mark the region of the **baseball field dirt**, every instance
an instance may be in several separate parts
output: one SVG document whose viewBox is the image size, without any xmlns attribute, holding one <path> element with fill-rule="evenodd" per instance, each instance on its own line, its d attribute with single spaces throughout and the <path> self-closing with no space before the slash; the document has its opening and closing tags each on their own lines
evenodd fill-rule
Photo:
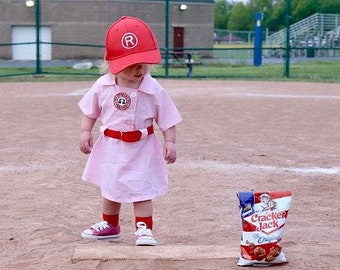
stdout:
<svg viewBox="0 0 340 270">
<path fill-rule="evenodd" d="M 340 243 L 339 231 L 340 217 L 339 207 L 340 181 L 340 84 L 212 80 L 159 80 L 176 103 L 185 121 L 177 126 L 177 148 L 178 158 L 175 164 L 168 165 L 169 177 L 169 194 L 154 200 L 154 234 L 159 244 L 155 247 L 134 247 L 134 237 L 133 210 L 130 204 L 123 205 L 121 213 L 122 234 L 120 240 L 110 241 L 83 240 L 80 236 L 81 231 L 90 225 L 101 220 L 101 198 L 98 188 L 82 181 L 81 176 L 87 157 L 78 150 L 80 119 L 81 115 L 76 103 L 94 82 L 64 82 L 56 83 L 42 82 L 0 83 L 1 129 L 0 163 L 1 243 L 0 268 L 5 270 L 24 269 L 44 270 L 141 269 L 240 269 L 236 264 L 239 254 L 241 231 L 241 222 L 236 191 L 269 191 L 292 190 L 292 202 L 281 244 L 289 263 L 274 269 L 339 269 Z M 98 125 L 93 135 L 98 136 Z"/>
</svg>

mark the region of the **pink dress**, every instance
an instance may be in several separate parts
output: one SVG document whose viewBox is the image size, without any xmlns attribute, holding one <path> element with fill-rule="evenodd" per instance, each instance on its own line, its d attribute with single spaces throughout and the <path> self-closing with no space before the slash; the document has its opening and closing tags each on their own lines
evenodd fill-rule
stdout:
<svg viewBox="0 0 340 270">
<path fill-rule="evenodd" d="M 126 142 L 108 137 L 101 132 L 91 152 L 82 176 L 84 181 L 100 186 L 102 195 L 106 199 L 117 202 L 126 203 L 148 200 L 166 194 L 168 187 L 168 178 L 166 166 L 163 156 L 163 149 L 158 137 L 154 134 L 145 137 L 137 142 Z M 99 78 L 78 104 L 83 113 L 90 118 L 101 118 L 102 124 L 101 131 L 107 128 L 122 131 L 131 131 L 148 128 L 155 121 L 162 132 L 182 121 L 182 118 L 175 105 L 159 83 L 148 74 L 143 79 L 138 89 L 131 89 L 118 86 L 109 74 Z"/>
</svg>

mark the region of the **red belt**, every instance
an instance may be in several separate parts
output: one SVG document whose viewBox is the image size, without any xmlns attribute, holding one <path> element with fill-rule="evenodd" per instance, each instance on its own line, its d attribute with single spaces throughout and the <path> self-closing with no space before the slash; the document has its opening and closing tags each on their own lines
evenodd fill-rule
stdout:
<svg viewBox="0 0 340 270">
<path fill-rule="evenodd" d="M 135 142 L 140 141 L 142 137 L 142 133 L 140 130 L 132 131 L 125 132 L 108 129 L 105 129 L 104 131 L 104 135 L 109 137 L 112 138 L 121 140 L 125 142 Z M 153 124 L 146 129 L 147 131 L 147 135 L 153 134 L 154 132 Z"/>
</svg>

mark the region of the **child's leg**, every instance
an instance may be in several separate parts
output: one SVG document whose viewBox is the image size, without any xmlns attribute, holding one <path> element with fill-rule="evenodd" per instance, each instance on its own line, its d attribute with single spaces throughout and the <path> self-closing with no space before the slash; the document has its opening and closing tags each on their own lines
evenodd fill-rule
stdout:
<svg viewBox="0 0 340 270">
<path fill-rule="evenodd" d="M 152 219 L 153 211 L 153 204 L 151 200 L 147 200 L 147 201 L 138 202 L 134 202 L 134 211 L 135 215 L 136 233 L 135 232 L 136 239 L 136 244 L 137 246 L 142 245 L 148 245 L 153 246 L 157 244 L 156 240 L 155 240 L 151 231 L 153 227 L 153 217 Z"/>
<path fill-rule="evenodd" d="M 136 224 L 139 222 L 144 222 L 150 230 L 151 229 L 153 228 L 153 221 L 152 217 L 153 213 L 153 205 L 152 200 L 146 200 L 148 201 L 134 202 L 135 223 Z"/>
<path fill-rule="evenodd" d="M 103 198 L 102 210 L 103 212 L 103 220 L 114 226 L 118 226 L 119 222 L 119 215 L 121 207 L 121 203 L 111 201 L 105 198 Z"/>
</svg>

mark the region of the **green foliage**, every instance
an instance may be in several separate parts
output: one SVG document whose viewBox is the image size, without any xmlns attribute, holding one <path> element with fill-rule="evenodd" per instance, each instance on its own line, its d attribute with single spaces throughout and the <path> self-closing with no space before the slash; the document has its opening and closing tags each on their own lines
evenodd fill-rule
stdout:
<svg viewBox="0 0 340 270">
<path fill-rule="evenodd" d="M 297 4 L 294 4 L 294 10 L 292 10 L 292 23 L 294 23 L 314 14 L 318 12 L 318 6 L 319 8 L 318 1 L 316 0 L 317 1 L 303 0 L 292 0 Z"/>
<path fill-rule="evenodd" d="M 279 1 L 275 6 L 275 8 L 273 7 L 271 15 L 267 18 L 264 18 L 266 27 L 272 31 L 277 31 L 285 27 L 285 13 L 286 15 L 285 8 L 285 2 L 283 1 Z"/>
<path fill-rule="evenodd" d="M 229 19 L 228 24 L 228 29 L 231 30 L 235 30 L 246 31 L 250 29 L 251 29 L 251 25 L 254 25 L 253 21 L 250 22 L 249 18 L 253 18 L 253 14 L 251 14 L 250 9 L 242 3 L 236 3 L 232 8 L 231 10 Z"/>
<path fill-rule="evenodd" d="M 252 15 L 257 12 L 261 12 L 263 15 L 263 17 L 264 19 L 262 24 L 263 28 L 269 28 L 268 23 L 270 18 L 273 11 L 273 1 L 271 0 L 250 0 L 248 6 L 249 10 Z M 254 24 L 254 20 L 252 26 L 252 28 Z"/>
<path fill-rule="evenodd" d="M 215 16 L 214 14 L 214 25 L 216 29 L 227 29 L 228 25 L 229 18 L 230 16 L 230 12 L 233 6 L 233 5 L 223 0 L 217 0 L 214 7 Z"/>
<path fill-rule="evenodd" d="M 319 6 L 318 11 L 319 13 L 338 14 L 340 13 L 340 1 L 338 0 L 326 0 L 328 1 L 323 0 L 319 0 L 318 2 Z"/>
<path fill-rule="evenodd" d="M 231 0 L 218 0 L 215 4 L 215 28 L 217 29 L 240 30 L 249 31 L 253 30 L 255 24 L 254 19 L 254 13 L 259 12 L 263 13 L 263 20 L 262 24 L 263 28 L 268 28 L 269 31 L 276 31 L 285 27 L 285 14 L 286 16 L 285 6 L 286 0 L 250 0 L 245 4 Z M 339 14 L 340 12 L 340 0 L 291 0 L 292 17 L 291 22 L 294 23 L 303 19 L 316 13 Z"/>
</svg>

